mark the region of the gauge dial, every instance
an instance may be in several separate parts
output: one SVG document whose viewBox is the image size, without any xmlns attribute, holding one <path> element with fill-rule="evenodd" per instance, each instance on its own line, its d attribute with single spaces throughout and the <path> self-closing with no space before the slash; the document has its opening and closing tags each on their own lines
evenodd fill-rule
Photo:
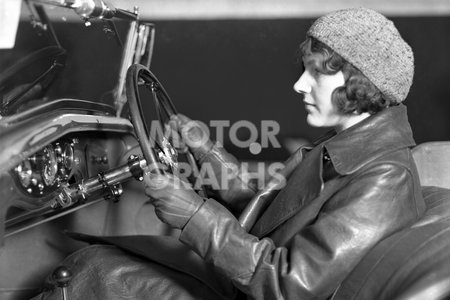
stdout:
<svg viewBox="0 0 450 300">
<path fill-rule="evenodd" d="M 71 170 L 73 166 L 74 156 L 74 152 L 71 144 L 65 144 L 62 155 L 63 159 L 63 163 L 64 167 L 70 170 Z"/>
<path fill-rule="evenodd" d="M 32 174 L 32 170 L 31 165 L 29 160 L 24 160 L 21 164 L 16 167 L 15 170 L 16 171 L 19 178 L 19 180 L 22 186 L 26 188 L 27 187 L 30 185 L 31 181 Z"/>
<path fill-rule="evenodd" d="M 50 186 L 54 184 L 56 180 L 57 170 L 58 172 L 57 159 L 56 155 L 53 145 L 48 145 L 50 146 L 45 147 L 43 151 L 43 162 L 42 177 L 44 181 L 44 183 L 48 186 Z"/>
</svg>

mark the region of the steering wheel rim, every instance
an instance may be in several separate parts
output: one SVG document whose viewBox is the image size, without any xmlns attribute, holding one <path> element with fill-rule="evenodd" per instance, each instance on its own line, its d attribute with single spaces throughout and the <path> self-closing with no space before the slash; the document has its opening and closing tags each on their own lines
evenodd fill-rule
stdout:
<svg viewBox="0 0 450 300">
<path fill-rule="evenodd" d="M 173 115 L 178 114 L 170 98 L 162 85 L 156 77 L 146 66 L 139 64 L 133 64 L 127 69 L 126 84 L 126 92 L 130 113 L 131 121 L 134 127 L 136 135 L 144 157 L 147 161 L 147 165 L 152 166 L 152 171 L 158 174 L 164 174 L 165 170 L 158 167 L 162 164 L 167 166 L 167 163 L 161 161 L 155 148 L 167 155 L 166 146 L 167 142 L 173 151 L 177 151 L 167 140 L 155 140 L 149 135 L 149 131 L 144 121 L 145 117 L 144 115 L 138 88 L 141 79 L 147 88 L 151 89 L 157 112 L 159 121 L 164 128 L 162 112 L 168 120 Z M 198 173 L 197 167 L 191 151 L 187 150 L 187 154 L 189 163 L 193 169 L 194 173 Z M 175 152 L 176 156 L 178 156 L 178 152 Z M 171 159 L 175 160 L 172 155 Z"/>
</svg>

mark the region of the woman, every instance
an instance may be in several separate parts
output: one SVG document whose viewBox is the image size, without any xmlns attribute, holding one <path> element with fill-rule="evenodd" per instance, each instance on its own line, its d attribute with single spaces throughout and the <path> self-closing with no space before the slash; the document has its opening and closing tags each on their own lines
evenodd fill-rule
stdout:
<svg viewBox="0 0 450 300">
<path fill-rule="evenodd" d="M 146 180 L 146 192 L 153 200 L 158 214 L 163 221 L 182 230 L 180 240 L 213 265 L 242 292 L 254 299 L 275 298 L 302 299 L 327 298 L 370 248 L 385 237 L 417 220 L 424 210 L 418 178 L 410 150 L 414 143 L 406 115 L 406 108 L 401 103 L 406 97 L 413 78 L 413 57 L 411 49 L 401 37 L 391 21 L 369 9 L 359 8 L 334 12 L 318 19 L 307 32 L 308 38 L 300 47 L 305 70 L 293 87 L 301 95 L 307 111 L 307 122 L 314 127 L 333 127 L 336 134 L 321 139 L 296 168 L 287 183 L 256 223 L 250 233 L 245 232 L 234 217 L 214 199 L 203 200 L 186 186 L 177 185 L 173 178 L 152 176 Z M 199 158 L 216 166 L 222 159 L 207 158 L 220 156 L 220 150 L 213 147 L 192 148 Z M 181 202 L 186 209 L 176 211 Z M 222 197 L 224 201 L 233 204 L 232 199 Z M 181 127 L 187 121 L 182 118 Z"/>
<path fill-rule="evenodd" d="M 157 214 L 163 222 L 181 230 L 180 241 L 199 256 L 208 270 L 209 276 L 233 286 L 214 289 L 225 298 L 234 298 L 233 289 L 241 296 L 256 299 L 327 299 L 361 259 L 377 242 L 416 221 L 423 214 L 424 206 L 417 174 L 410 150 L 415 145 L 402 101 L 406 98 L 412 82 L 414 64 L 411 48 L 401 37 L 392 22 L 373 10 L 357 8 L 332 12 L 316 20 L 307 33 L 307 40 L 300 46 L 304 71 L 294 86 L 305 105 L 308 124 L 317 127 L 330 127 L 334 130 L 316 142 L 313 148 L 301 148 L 293 157 L 294 167 L 285 185 L 258 218 L 248 233 L 230 211 L 237 215 L 255 192 L 254 185 L 241 174 L 230 179 L 228 189 L 215 191 L 215 198 L 204 199 L 194 192 L 192 188 L 170 175 L 146 175 L 146 192 L 152 200 Z M 208 140 L 204 144 L 191 143 L 191 148 L 200 164 L 210 164 L 217 176 L 224 173 L 217 170 L 232 168 L 238 161 Z M 171 284 L 177 280 L 169 274 L 164 289 L 176 294 L 165 293 L 147 286 L 148 295 L 160 299 L 176 297 L 180 289 L 194 298 L 212 297 L 199 294 L 196 288 Z M 124 248 L 157 261 L 158 255 L 148 254 L 150 247 L 143 246 L 137 251 L 128 242 L 107 240 Z M 191 128 L 184 136 L 194 142 L 202 139 L 202 132 Z M 190 120 L 182 115 L 175 121 L 182 132 Z M 120 284 L 120 280 L 103 288 L 111 290 Z M 150 274 L 141 281 L 152 281 Z M 164 265 L 173 267 L 173 263 L 165 261 Z M 103 282 L 95 285 L 101 290 Z M 80 291 L 80 286 L 71 288 Z"/>
</svg>

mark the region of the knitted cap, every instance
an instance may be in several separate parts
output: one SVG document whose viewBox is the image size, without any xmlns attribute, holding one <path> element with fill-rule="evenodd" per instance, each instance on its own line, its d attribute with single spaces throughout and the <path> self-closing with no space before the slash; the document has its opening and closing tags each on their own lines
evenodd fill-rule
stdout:
<svg viewBox="0 0 450 300">
<path fill-rule="evenodd" d="M 306 34 L 315 38 L 328 46 L 359 70 L 380 90 L 385 98 L 399 103 L 405 99 L 411 86 L 414 72 L 414 58 L 411 48 L 402 38 L 392 21 L 375 11 L 365 8 L 351 8 L 330 13 L 321 17 L 315 21 Z"/>
</svg>

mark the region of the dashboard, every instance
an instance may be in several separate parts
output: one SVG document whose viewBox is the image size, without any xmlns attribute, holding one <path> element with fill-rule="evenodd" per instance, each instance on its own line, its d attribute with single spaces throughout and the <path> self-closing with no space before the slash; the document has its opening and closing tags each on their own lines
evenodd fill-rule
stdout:
<svg viewBox="0 0 450 300">
<path fill-rule="evenodd" d="M 4 237 L 9 236 L 100 200 L 106 199 L 117 201 L 123 192 L 121 184 L 129 179 L 139 177 L 139 171 L 146 161 L 139 159 L 140 150 L 129 120 L 111 115 L 105 106 L 84 101 L 69 99 L 61 99 L 52 103 L 46 104 L 27 116 L 16 115 L 14 119 L 2 118 L 0 124 L 3 129 L 0 133 L 0 160 L 4 161 L 3 166 L 8 165 L 8 169 L 0 173 L 1 199 L 1 210 L 4 214 Z"/>
</svg>

